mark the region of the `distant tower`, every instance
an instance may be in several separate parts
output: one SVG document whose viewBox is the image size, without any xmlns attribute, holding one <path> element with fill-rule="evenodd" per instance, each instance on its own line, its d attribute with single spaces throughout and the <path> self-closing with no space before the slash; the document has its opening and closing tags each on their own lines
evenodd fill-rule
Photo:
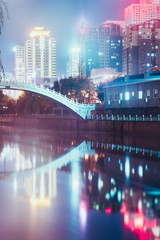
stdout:
<svg viewBox="0 0 160 240">
<path fill-rule="evenodd" d="M 125 25 L 127 26 L 135 24 L 140 24 L 147 21 L 156 19 L 160 19 L 160 0 L 140 0 L 140 4 L 132 4 L 128 7 L 125 10 Z"/>
<path fill-rule="evenodd" d="M 26 47 L 25 45 L 26 51 L 26 78 L 28 83 L 35 82 L 39 84 L 52 84 L 56 79 L 56 43 L 55 39 L 50 37 L 50 31 L 46 31 L 43 27 L 37 27 L 30 33 L 31 39 L 26 41 Z"/>
<path fill-rule="evenodd" d="M 160 46 L 160 19 L 155 19 L 157 20 L 151 20 L 141 24 L 137 25 L 130 25 L 130 26 L 126 28 L 125 34 L 123 42 L 123 71 L 127 74 L 136 74 L 143 73 L 149 69 L 150 68 L 156 66 L 160 67 L 160 50 L 159 52 Z"/>
<path fill-rule="evenodd" d="M 67 76 L 72 77 L 78 77 L 80 74 L 80 68 L 79 70 L 80 66 L 80 48 L 74 47 L 76 48 L 72 48 L 69 58 L 69 63 L 67 63 Z"/>
<path fill-rule="evenodd" d="M 16 82 L 25 82 L 25 47 L 23 46 L 17 45 L 14 49 L 14 77 Z"/>
<path fill-rule="evenodd" d="M 98 69 L 113 68 L 117 70 L 118 72 L 122 72 L 122 42 L 124 31 L 124 22 L 122 21 L 107 21 L 100 26 L 96 28 L 82 27 L 80 33 L 81 33 L 80 37 L 81 49 L 81 62 L 80 67 L 81 73 L 80 71 L 81 76 L 88 77 L 90 76 L 90 73 L 92 69 Z"/>
</svg>

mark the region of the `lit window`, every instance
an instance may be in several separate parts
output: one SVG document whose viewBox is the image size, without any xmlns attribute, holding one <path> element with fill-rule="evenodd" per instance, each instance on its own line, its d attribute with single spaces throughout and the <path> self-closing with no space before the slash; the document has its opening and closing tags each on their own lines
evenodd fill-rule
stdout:
<svg viewBox="0 0 160 240">
<path fill-rule="evenodd" d="M 147 98 L 150 98 L 150 90 L 147 90 Z"/>
<path fill-rule="evenodd" d="M 125 94 L 125 99 L 127 102 L 130 98 L 130 94 L 131 93 L 127 92 Z"/>
<path fill-rule="evenodd" d="M 158 91 L 159 90 L 155 89 L 154 88 L 153 93 L 154 98 L 157 98 L 158 96 Z"/>
<path fill-rule="evenodd" d="M 132 96 L 136 95 L 134 94 L 136 93 L 132 92 Z"/>
<path fill-rule="evenodd" d="M 103 55 L 103 52 L 99 52 L 98 55 L 101 56 Z"/>
<path fill-rule="evenodd" d="M 143 98 L 143 93 L 144 92 L 140 91 L 138 93 L 138 98 L 141 99 Z"/>
<path fill-rule="evenodd" d="M 120 100 L 123 100 L 123 93 L 120 93 Z"/>
</svg>

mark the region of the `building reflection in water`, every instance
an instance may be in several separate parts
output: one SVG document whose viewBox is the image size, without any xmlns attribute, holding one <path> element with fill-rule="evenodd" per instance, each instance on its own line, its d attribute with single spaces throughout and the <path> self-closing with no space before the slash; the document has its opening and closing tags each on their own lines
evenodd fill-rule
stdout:
<svg viewBox="0 0 160 240">
<path fill-rule="evenodd" d="M 81 197 L 84 201 L 84 194 L 89 209 L 93 209 L 104 212 L 106 214 L 113 214 L 118 213 L 123 214 L 124 226 L 134 232 L 141 239 L 153 239 L 160 237 L 160 173 L 159 151 L 155 151 L 147 149 L 131 149 L 126 146 L 112 145 L 106 144 L 98 145 L 91 143 L 93 148 L 96 150 L 95 156 L 91 155 L 86 158 L 86 156 L 84 156 L 81 162 L 83 174 L 83 184 L 86 185 L 85 193 L 84 190 Z M 137 157 L 137 153 L 140 153 Z"/>
<path fill-rule="evenodd" d="M 51 203 L 52 200 L 56 197 L 57 193 L 57 186 L 56 169 L 52 170 L 53 169 L 49 169 L 48 172 L 44 171 L 39 174 L 34 171 L 33 170 L 32 174 L 22 175 L 14 174 L 13 181 L 13 187 L 15 194 L 18 194 L 18 191 L 25 190 L 26 195 L 30 201 L 31 205 L 34 207 L 38 207 L 42 206 L 45 207 L 49 207 Z"/>
<path fill-rule="evenodd" d="M 33 186 L 27 190 L 29 190 L 27 195 L 30 199 L 32 205 L 36 207 L 39 206 L 44 206 L 49 207 L 52 200 L 53 199 L 55 198 L 57 194 L 56 175 L 56 170 L 49 169 L 48 173 L 44 172 L 43 172 L 40 174 L 39 175 L 34 172 L 33 171 L 33 175 L 29 181 L 31 181 L 32 185 L 28 184 L 28 186 Z"/>
<path fill-rule="evenodd" d="M 106 143 L 106 142 L 101 143 L 93 141 L 89 142 L 84 142 L 70 149 L 69 146 L 64 148 L 69 152 L 61 151 L 62 155 L 53 161 L 53 154 L 44 154 L 42 150 L 40 155 L 33 151 L 26 154 L 26 151 L 22 150 L 18 143 L 13 143 L 9 144 L 5 143 L 0 154 L 0 159 L 1 181 L 12 181 L 13 187 L 15 194 L 23 188 L 33 208 L 42 207 L 50 207 L 53 201 L 57 196 L 57 177 L 65 171 L 70 177 L 68 183 L 71 195 L 70 197 L 71 207 L 74 215 L 78 207 L 79 221 L 82 229 L 85 230 L 87 223 L 88 214 L 90 210 L 98 211 L 109 216 L 112 214 L 119 214 L 123 219 L 124 227 L 137 235 L 139 239 L 153 239 L 160 238 L 160 160 L 160 151 L 155 149 L 143 148 L 124 145 Z M 75 145 L 72 139 L 70 146 Z M 65 195 L 63 200 L 65 202 Z"/>
</svg>

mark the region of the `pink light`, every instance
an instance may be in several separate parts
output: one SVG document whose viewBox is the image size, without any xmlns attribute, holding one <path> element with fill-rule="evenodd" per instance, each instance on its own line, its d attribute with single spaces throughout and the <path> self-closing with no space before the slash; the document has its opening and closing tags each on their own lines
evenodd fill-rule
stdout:
<svg viewBox="0 0 160 240">
<path fill-rule="evenodd" d="M 120 210 L 121 215 L 122 214 L 126 212 L 126 207 L 127 206 L 123 205 Z"/>
<path fill-rule="evenodd" d="M 81 201 L 80 203 L 79 210 L 80 220 L 82 227 L 85 227 L 86 223 L 87 215 L 87 208 L 85 202 Z"/>
<path fill-rule="evenodd" d="M 111 208 L 109 207 L 110 208 L 106 208 L 105 211 L 106 214 L 111 214 Z"/>
</svg>

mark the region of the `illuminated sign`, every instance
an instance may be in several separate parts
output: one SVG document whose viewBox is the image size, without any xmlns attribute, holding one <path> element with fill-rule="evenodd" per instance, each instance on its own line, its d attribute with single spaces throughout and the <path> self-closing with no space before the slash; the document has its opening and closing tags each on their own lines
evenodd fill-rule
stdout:
<svg viewBox="0 0 160 240">
<path fill-rule="evenodd" d="M 45 31 L 43 27 L 35 27 L 33 31 L 32 31 L 30 35 L 31 37 L 32 38 L 44 36 L 42 37 L 49 37 L 50 35 L 50 31 Z"/>
</svg>

